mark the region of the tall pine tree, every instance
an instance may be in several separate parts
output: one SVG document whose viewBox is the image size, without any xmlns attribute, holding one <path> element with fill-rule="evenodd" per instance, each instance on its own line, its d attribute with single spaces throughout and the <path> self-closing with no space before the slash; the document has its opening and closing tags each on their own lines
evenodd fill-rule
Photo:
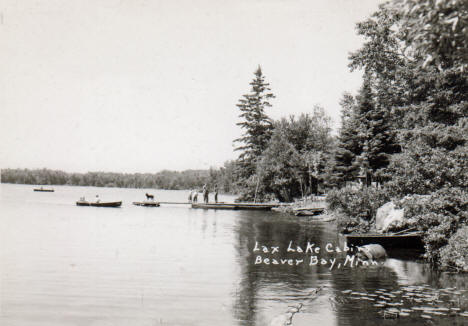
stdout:
<svg viewBox="0 0 468 326">
<path fill-rule="evenodd" d="M 354 180 L 357 175 L 358 171 L 353 163 L 358 155 L 362 152 L 362 146 L 358 138 L 357 132 L 358 128 L 358 121 L 356 117 L 356 100 L 351 94 L 345 93 L 340 103 L 342 108 L 341 125 L 337 141 L 337 145 L 334 154 L 334 160 L 332 170 L 330 174 L 328 182 L 330 186 L 342 186 L 347 181 Z"/>
<path fill-rule="evenodd" d="M 257 160 L 266 148 L 272 134 L 273 126 L 271 119 L 265 114 L 265 109 L 272 106 L 269 101 L 275 97 L 270 91 L 269 84 L 265 82 L 265 77 L 262 72 L 260 65 L 255 72 L 255 76 L 252 82 L 250 83 L 251 87 L 250 93 L 243 95 L 237 106 L 241 112 L 240 117 L 242 121 L 237 123 L 244 131 L 244 135 L 233 141 L 239 145 L 234 149 L 241 152 L 237 161 L 239 168 L 239 174 L 242 179 L 247 179 L 255 174 Z"/>
<path fill-rule="evenodd" d="M 356 177 L 359 171 L 365 177 L 368 186 L 373 180 L 381 182 L 384 180 L 385 170 L 389 164 L 389 155 L 399 152 L 400 148 L 396 141 L 395 133 L 390 122 L 390 109 L 380 104 L 377 97 L 372 88 L 372 76 L 367 72 L 364 77 L 363 85 L 356 97 L 356 102 L 354 103 L 349 95 L 343 100 L 342 105 L 344 106 L 342 126 L 340 131 L 339 142 L 335 155 L 335 170 L 342 181 L 351 180 Z"/>
</svg>

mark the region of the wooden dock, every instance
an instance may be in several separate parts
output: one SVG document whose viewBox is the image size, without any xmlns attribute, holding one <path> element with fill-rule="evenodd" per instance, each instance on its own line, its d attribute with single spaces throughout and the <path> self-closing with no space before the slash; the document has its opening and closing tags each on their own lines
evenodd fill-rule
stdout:
<svg viewBox="0 0 468 326">
<path fill-rule="evenodd" d="M 392 248 L 421 249 L 425 246 L 422 241 L 422 232 L 409 232 L 411 233 L 399 234 L 394 234 L 390 233 L 386 234 L 373 233 L 363 234 L 353 234 L 345 235 L 346 241 L 348 245 L 360 246 L 368 244 L 378 244 L 382 245 L 385 249 Z"/>
<path fill-rule="evenodd" d="M 198 209 L 210 209 L 245 210 L 260 210 L 267 211 L 274 207 L 278 207 L 278 204 L 268 204 L 246 203 L 192 203 L 191 207 Z"/>
<path fill-rule="evenodd" d="M 193 203 L 189 202 L 159 202 L 159 204 L 177 205 L 189 205 Z"/>
<path fill-rule="evenodd" d="M 139 206 L 150 207 L 159 207 L 160 205 L 160 203 L 159 202 L 149 201 L 145 201 L 141 202 L 133 202 L 133 205 Z"/>
</svg>

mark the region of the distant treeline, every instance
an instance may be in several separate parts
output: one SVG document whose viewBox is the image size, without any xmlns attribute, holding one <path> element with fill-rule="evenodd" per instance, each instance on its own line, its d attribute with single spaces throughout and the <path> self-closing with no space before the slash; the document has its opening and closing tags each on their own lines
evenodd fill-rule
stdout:
<svg viewBox="0 0 468 326">
<path fill-rule="evenodd" d="M 225 192 L 231 192 L 231 183 L 228 178 L 229 162 L 224 165 L 226 166 L 219 169 L 211 168 L 207 170 L 188 170 L 179 172 L 166 170 L 153 174 L 149 173 L 135 173 L 131 174 L 123 173 L 102 172 L 70 173 L 58 170 L 42 169 L 1 169 L 1 183 L 23 184 L 46 185 L 65 185 L 84 186 L 107 187 L 136 188 L 148 188 L 173 190 L 201 188 L 205 184 L 212 188 L 216 183 L 220 189 Z"/>
</svg>

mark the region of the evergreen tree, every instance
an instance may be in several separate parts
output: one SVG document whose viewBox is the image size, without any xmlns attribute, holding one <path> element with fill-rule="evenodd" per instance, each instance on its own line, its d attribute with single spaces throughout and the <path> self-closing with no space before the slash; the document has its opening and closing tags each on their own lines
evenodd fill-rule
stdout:
<svg viewBox="0 0 468 326">
<path fill-rule="evenodd" d="M 357 117 L 359 121 L 358 130 L 358 135 L 362 149 L 354 163 L 365 175 L 368 186 L 374 180 L 382 182 L 383 172 L 390 162 L 389 158 L 391 154 L 399 153 L 399 146 L 396 142 L 392 128 L 389 122 L 390 109 L 384 107 L 374 100 L 375 97 L 371 87 L 371 78 L 366 74 L 364 79 L 363 86 L 357 99 L 358 103 L 357 108 Z"/>
<path fill-rule="evenodd" d="M 234 149 L 241 152 L 238 159 L 239 172 L 242 179 L 247 179 L 253 175 L 256 169 L 255 165 L 258 159 L 265 149 L 271 136 L 273 127 L 272 122 L 265 112 L 266 108 L 271 107 L 269 100 L 275 97 L 270 91 L 269 84 L 265 82 L 265 77 L 262 72 L 260 65 L 255 72 L 255 76 L 251 84 L 251 89 L 250 93 L 243 95 L 237 106 L 241 112 L 240 117 L 242 121 L 237 123 L 244 131 L 243 136 L 233 141 L 240 145 Z"/>
<path fill-rule="evenodd" d="M 409 193 L 429 194 L 445 187 L 460 187 L 466 191 L 466 181 L 468 177 L 466 162 L 468 150 L 468 89 L 467 70 L 468 64 L 466 31 L 468 23 L 468 8 L 465 0 L 438 1 L 435 5 L 428 2 L 404 0 L 396 6 L 402 18 L 399 27 L 402 36 L 401 41 L 412 59 L 412 64 L 407 66 L 413 76 L 411 89 L 413 94 L 411 103 L 395 108 L 400 121 L 400 135 L 404 153 L 395 157 L 390 166 L 395 177 L 389 185 L 390 190 L 397 196 Z"/>
<path fill-rule="evenodd" d="M 356 167 L 353 163 L 358 155 L 362 152 L 362 146 L 359 140 L 356 132 L 358 129 L 358 121 L 356 117 L 356 102 L 354 97 L 350 93 L 345 93 L 340 103 L 342 108 L 341 115 L 341 125 L 334 154 L 333 168 L 332 167 L 328 177 L 328 182 L 329 186 L 342 186 L 347 181 L 353 180 L 357 175 Z"/>
</svg>

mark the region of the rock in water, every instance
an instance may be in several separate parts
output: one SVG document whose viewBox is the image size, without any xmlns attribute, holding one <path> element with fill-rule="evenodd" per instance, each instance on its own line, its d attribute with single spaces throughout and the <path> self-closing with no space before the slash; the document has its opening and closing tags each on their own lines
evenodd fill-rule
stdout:
<svg viewBox="0 0 468 326">
<path fill-rule="evenodd" d="M 370 244 L 358 247 L 359 252 L 358 253 L 358 257 L 361 259 L 377 260 L 386 258 L 387 254 L 385 250 L 381 245 L 377 244 Z"/>
</svg>

